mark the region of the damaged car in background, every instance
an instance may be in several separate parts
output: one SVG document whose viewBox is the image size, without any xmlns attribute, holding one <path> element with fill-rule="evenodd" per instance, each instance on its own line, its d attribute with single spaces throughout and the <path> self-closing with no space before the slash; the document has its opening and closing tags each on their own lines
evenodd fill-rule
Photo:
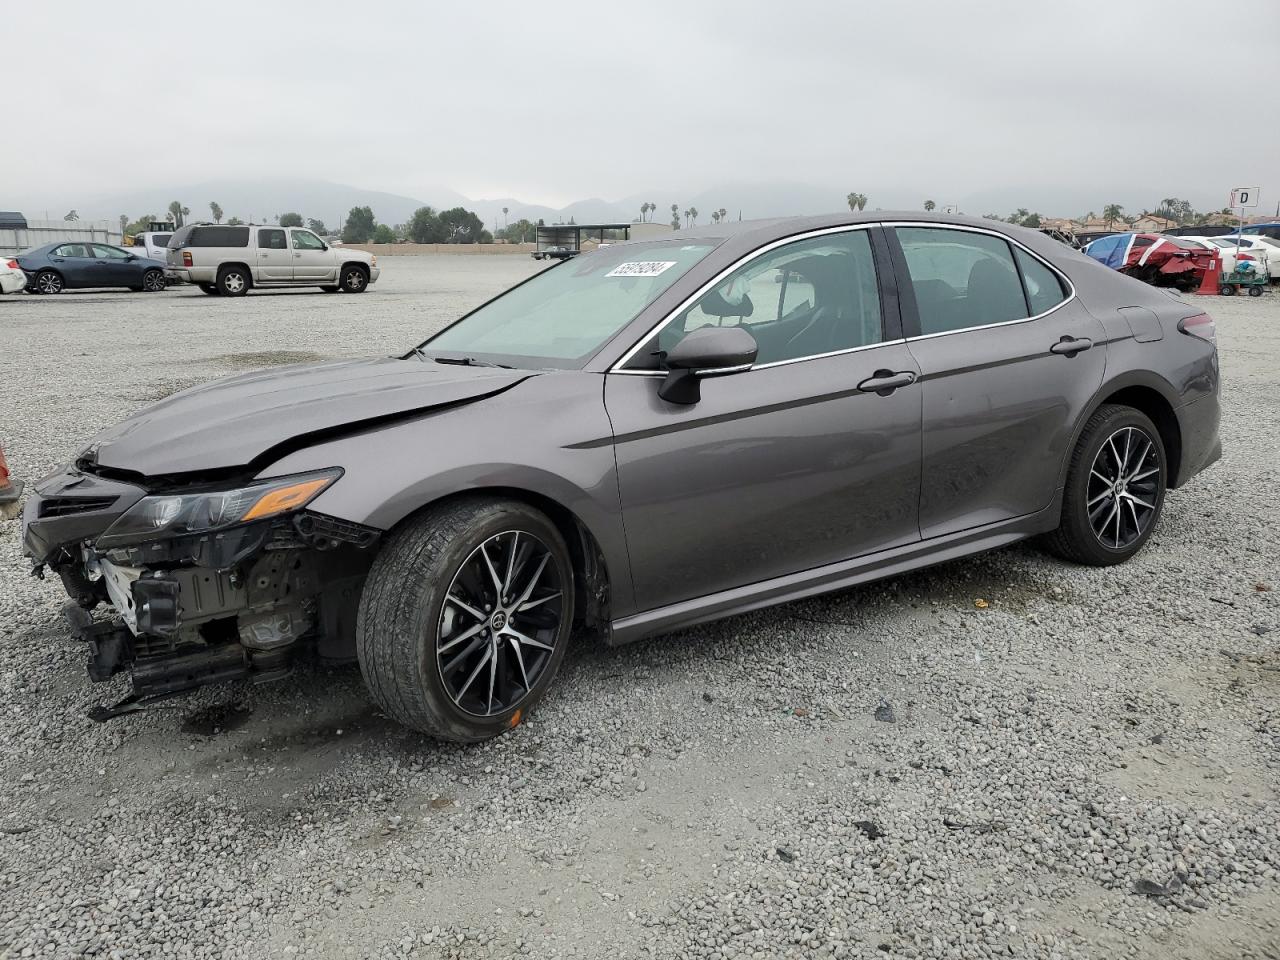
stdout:
<svg viewBox="0 0 1280 960">
<path fill-rule="evenodd" d="M 95 714 L 100 720 L 211 682 L 282 677 L 303 656 L 359 661 L 372 701 L 391 718 L 436 737 L 475 742 L 516 726 L 551 684 L 574 634 L 616 644 L 888 576 L 1042 535 L 1051 551 L 1080 564 L 1111 565 L 1135 556 L 1153 534 L 1167 493 L 1218 459 L 1218 362 L 1212 320 L 1197 308 L 1116 273 L 1040 233 L 988 220 L 879 213 L 712 225 L 592 251 L 534 275 L 398 357 L 297 366 L 243 375 L 183 391 L 100 433 L 26 498 L 23 543 L 36 573 L 60 576 L 94 681 L 129 673 L 130 697 Z"/>
</svg>

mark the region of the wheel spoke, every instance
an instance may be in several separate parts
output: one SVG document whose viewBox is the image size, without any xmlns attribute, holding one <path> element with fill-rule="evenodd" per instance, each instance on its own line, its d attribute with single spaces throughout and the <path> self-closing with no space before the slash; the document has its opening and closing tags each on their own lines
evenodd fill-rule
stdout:
<svg viewBox="0 0 1280 960">
<path fill-rule="evenodd" d="M 535 600 L 530 600 L 518 606 L 518 612 L 523 612 L 531 609 L 550 600 L 558 598 L 562 596 L 562 591 L 557 591 Z"/>
<path fill-rule="evenodd" d="M 1141 468 L 1152 448 L 1152 443 L 1148 440 L 1140 455 L 1135 460 L 1132 473 L 1126 478 L 1128 482 L 1132 482 L 1133 478 Z"/>
<path fill-rule="evenodd" d="M 555 647 L 540 640 L 528 636 L 508 626 L 504 629 L 504 633 L 513 638 L 522 644 L 526 644 L 542 650 L 552 651 Z"/>
<path fill-rule="evenodd" d="M 491 647 L 489 656 L 490 670 L 488 696 L 486 714 L 492 714 L 493 710 L 493 698 L 497 673 L 498 647 L 496 641 Z"/>
<path fill-rule="evenodd" d="M 509 641 L 519 667 L 525 691 L 528 692 L 530 688 L 530 684 L 523 659 L 520 642 L 508 634 L 507 638 Z"/>
<path fill-rule="evenodd" d="M 1129 478 L 1128 482 L 1130 485 L 1151 476 L 1158 474 L 1160 469 L 1158 465 L 1140 473 L 1138 473 Z"/>
<path fill-rule="evenodd" d="M 1127 501 L 1134 525 L 1134 532 L 1135 536 L 1141 533 L 1142 528 L 1133 499 L 1131 498 Z"/>
<path fill-rule="evenodd" d="M 512 534 L 513 540 L 508 555 L 505 574 L 501 589 L 501 594 L 504 601 L 509 596 L 513 585 L 513 575 L 515 568 L 515 562 L 519 546 L 520 533 L 517 531 Z"/>
<path fill-rule="evenodd" d="M 1100 473 L 1095 469 L 1091 469 L 1092 476 L 1098 479 L 1109 486 L 1110 486 L 1112 482 L 1111 478 L 1107 477 Z"/>
<path fill-rule="evenodd" d="M 502 582 L 498 575 L 490 557 L 488 556 L 487 543 L 481 545 L 479 551 L 492 581 L 494 588 L 497 592 L 500 599 L 502 592 Z"/>
<path fill-rule="evenodd" d="M 488 648 L 483 655 L 474 668 L 466 681 L 457 693 L 457 699 L 460 701 L 483 668 L 491 659 L 493 655 L 493 646 L 491 642 Z"/>
<path fill-rule="evenodd" d="M 473 654 L 482 646 L 489 641 L 483 635 L 474 639 L 467 647 L 447 663 L 441 666 L 442 675 L 446 677 L 451 675 Z M 458 697 L 462 697 L 459 692 Z"/>
<path fill-rule="evenodd" d="M 479 621 L 487 621 L 487 615 L 476 608 L 465 602 L 453 593 L 449 593 L 446 597 L 446 601 L 453 604 Z"/>
<path fill-rule="evenodd" d="M 1112 494 L 1112 490 L 1108 489 L 1089 500 L 1086 507 L 1092 508 L 1094 504 L 1104 500 L 1110 498 Z"/>
<path fill-rule="evenodd" d="M 1148 510 L 1154 510 L 1154 503 L 1149 503 L 1130 493 L 1126 495 L 1130 501 L 1147 509 Z"/>
<path fill-rule="evenodd" d="M 543 555 L 532 575 L 524 591 L 514 604 L 517 608 L 528 601 L 550 559 L 550 552 Z"/>
<path fill-rule="evenodd" d="M 438 650 L 438 653 L 442 654 L 455 647 L 466 640 L 478 634 L 486 628 L 487 622 L 481 622 L 464 631 L 441 645 Z"/>
</svg>

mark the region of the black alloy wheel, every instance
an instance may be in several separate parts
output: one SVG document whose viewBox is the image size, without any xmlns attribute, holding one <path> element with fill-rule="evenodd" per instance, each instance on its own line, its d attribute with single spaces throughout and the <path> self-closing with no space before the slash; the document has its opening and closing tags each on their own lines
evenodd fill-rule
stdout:
<svg viewBox="0 0 1280 960">
<path fill-rule="evenodd" d="M 550 687 L 569 646 L 575 611 L 575 577 L 572 556 L 559 528 L 542 512 L 522 501 L 466 495 L 432 506 L 407 519 L 391 533 L 372 564 L 361 594 L 356 623 L 356 651 L 371 698 L 390 718 L 437 738 L 474 743 L 502 734 L 518 725 Z"/>
<path fill-rule="evenodd" d="M 1043 538 L 1047 549 L 1073 562 L 1097 566 L 1120 564 L 1137 553 L 1151 536 L 1162 511 L 1169 473 L 1163 439 L 1151 419 L 1135 408 L 1107 403 L 1092 414 L 1084 426 L 1069 460 L 1059 526 Z"/>
<path fill-rule="evenodd" d="M 529 694 L 552 658 L 563 618 L 564 595 L 558 570 L 548 546 L 531 533 L 514 530 L 493 535 L 471 552 L 454 576 L 444 600 L 437 630 L 436 657 L 441 679 L 454 705 L 470 715 L 488 717 L 514 708 Z"/>
<path fill-rule="evenodd" d="M 159 292 L 164 290 L 166 285 L 163 271 L 156 269 L 145 271 L 143 278 L 143 290 L 146 292 Z"/>
<path fill-rule="evenodd" d="M 1087 504 L 1090 524 L 1101 545 L 1119 550 L 1130 546 L 1141 538 L 1155 517 L 1159 500 L 1162 469 L 1154 440 L 1138 426 L 1124 426 L 1110 435 L 1098 451 L 1090 471 Z"/>
</svg>

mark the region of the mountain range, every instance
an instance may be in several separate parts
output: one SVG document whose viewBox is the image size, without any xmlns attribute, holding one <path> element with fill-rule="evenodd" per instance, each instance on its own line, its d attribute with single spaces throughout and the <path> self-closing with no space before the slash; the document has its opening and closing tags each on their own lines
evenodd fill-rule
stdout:
<svg viewBox="0 0 1280 960">
<path fill-rule="evenodd" d="M 276 179 L 246 180 L 225 179 L 175 186 L 143 189 L 88 198 L 61 198 L 67 209 L 74 206 L 82 220 L 116 220 L 123 213 L 133 220 L 150 213 L 163 216 L 171 200 L 180 200 L 197 220 L 210 218 L 209 201 L 217 201 L 227 218 L 234 216 L 250 222 L 267 222 L 290 210 L 323 221 L 331 229 L 339 229 L 351 207 L 370 206 L 379 223 L 405 223 L 420 206 L 429 205 L 439 210 L 460 206 L 475 212 L 490 229 L 523 218 L 553 222 L 630 222 L 640 217 L 642 203 L 653 202 L 658 208 L 648 218 L 661 222 L 670 221 L 673 201 L 680 213 L 691 207 L 698 209 L 700 222 L 707 222 L 715 210 L 724 209 L 731 220 L 826 213 L 844 210 L 846 189 L 790 181 L 734 182 L 673 198 L 671 190 L 637 193 L 613 201 L 597 198 L 579 200 L 560 208 L 524 202 L 516 198 L 469 198 L 442 185 L 424 188 L 419 198 L 319 180 Z M 1053 188 L 1051 205 L 1037 187 L 1003 184 L 957 197 L 934 196 L 940 210 L 951 204 L 970 214 L 1005 213 L 1022 206 L 1046 215 L 1077 215 L 1089 210 L 1100 211 L 1106 202 L 1123 202 L 1128 211 L 1154 207 L 1160 199 L 1146 196 L 1151 187 L 1118 187 L 1106 196 L 1093 196 L 1090 190 Z M 900 191 L 880 191 L 855 183 L 870 194 L 868 209 L 919 209 L 925 198 Z M 28 216 L 40 217 L 47 203 L 30 203 L 26 209 Z M 22 210 L 20 197 L 5 202 Z M 48 212 L 57 217 L 64 209 L 58 206 Z M 1190 196 L 1200 206 L 1207 199 Z"/>
</svg>

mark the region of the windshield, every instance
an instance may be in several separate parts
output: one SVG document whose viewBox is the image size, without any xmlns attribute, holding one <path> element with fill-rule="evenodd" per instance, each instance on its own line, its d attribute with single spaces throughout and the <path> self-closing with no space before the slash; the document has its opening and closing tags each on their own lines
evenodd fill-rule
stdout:
<svg viewBox="0 0 1280 960">
<path fill-rule="evenodd" d="M 702 240 L 693 242 L 661 241 L 615 245 L 582 255 L 549 269 L 486 304 L 427 341 L 421 348 L 427 355 L 466 356 L 519 366 L 577 369 L 672 284 L 712 250 L 715 242 Z"/>
</svg>

